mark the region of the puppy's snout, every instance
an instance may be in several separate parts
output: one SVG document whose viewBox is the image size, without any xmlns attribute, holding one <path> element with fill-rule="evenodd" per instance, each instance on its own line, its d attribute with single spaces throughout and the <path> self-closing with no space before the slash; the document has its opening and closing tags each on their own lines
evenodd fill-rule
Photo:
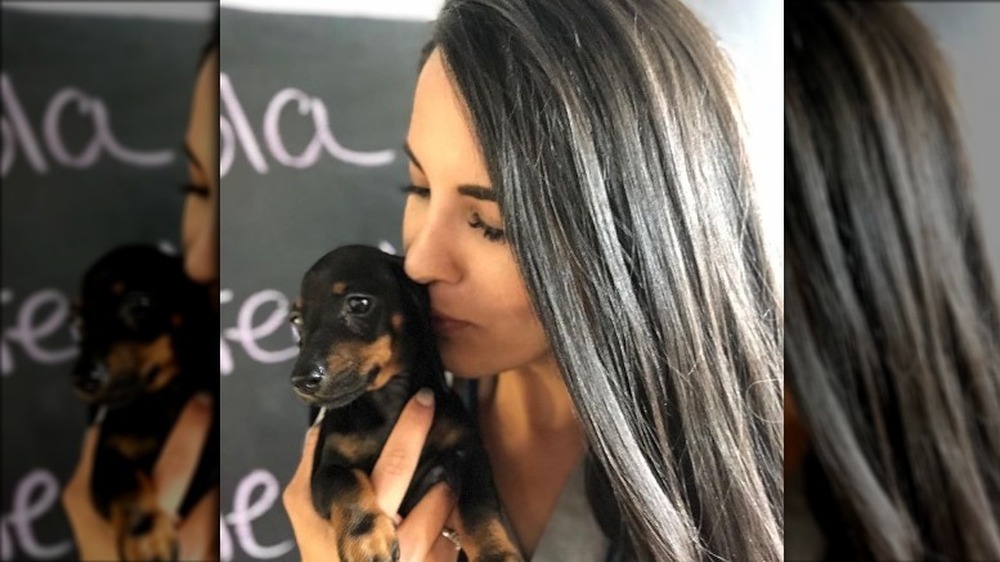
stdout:
<svg viewBox="0 0 1000 562">
<path fill-rule="evenodd" d="M 296 374 L 292 378 L 292 382 L 295 387 L 302 392 L 311 393 L 316 391 L 320 386 L 323 380 L 324 374 L 323 369 L 316 367 Z"/>
</svg>

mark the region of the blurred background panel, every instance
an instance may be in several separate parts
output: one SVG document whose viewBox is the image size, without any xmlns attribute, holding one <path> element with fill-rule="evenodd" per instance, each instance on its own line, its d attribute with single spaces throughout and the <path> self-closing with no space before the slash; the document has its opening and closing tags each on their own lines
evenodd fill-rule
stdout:
<svg viewBox="0 0 1000 562">
<path fill-rule="evenodd" d="M 306 1 L 222 0 L 221 5 L 221 80 L 220 85 L 221 257 L 222 553 L 223 560 L 299 560 L 280 494 L 298 462 L 307 422 L 307 408 L 293 396 L 289 378 L 297 348 L 287 319 L 288 303 L 296 297 L 302 274 L 326 251 L 344 244 L 363 243 L 401 254 L 400 233 L 404 197 L 399 188 L 408 181 L 406 157 L 401 148 L 408 128 L 420 49 L 429 38 L 441 0 L 403 1 Z M 750 6 L 736 0 L 691 0 L 687 2 L 719 38 L 720 44 L 732 61 L 743 106 L 772 263 L 781 266 L 783 198 L 781 150 L 782 81 L 782 2 L 758 2 Z"/>
<path fill-rule="evenodd" d="M 406 181 L 406 157 L 401 147 L 407 130 L 420 48 L 429 38 L 439 2 L 400 3 L 397 7 L 372 3 L 365 9 L 357 3 L 221 2 L 220 262 L 221 292 L 222 532 L 220 541 L 222 560 L 299 560 L 289 524 L 279 496 L 298 461 L 307 424 L 307 409 L 292 393 L 289 376 L 297 349 L 287 318 L 288 302 L 296 297 L 301 276 L 322 254 L 339 245 L 357 243 L 380 246 L 393 253 L 400 249 L 400 224 L 405 196 L 399 189 Z"/>
<path fill-rule="evenodd" d="M 183 186 L 188 180 L 181 144 L 186 128 L 200 50 L 206 41 L 215 3 L 79 3 L 3 2 L 2 15 L 2 213 L 2 363 L 0 411 L 2 418 L 2 560 L 77 559 L 71 533 L 58 500 L 61 487 L 75 467 L 86 422 L 84 405 L 71 393 L 70 375 L 76 353 L 69 325 L 69 307 L 85 269 L 112 246 L 139 241 L 178 249 Z"/>
<path fill-rule="evenodd" d="M 909 6 L 919 15 L 935 37 L 951 69 L 958 98 L 960 123 L 973 176 L 973 184 L 979 205 L 979 220 L 996 279 L 1000 279 L 1000 222 L 994 217 L 1000 210 L 1000 145 L 1000 113 L 996 107 L 1000 94 L 1000 4 L 989 2 L 908 2 Z"/>
</svg>

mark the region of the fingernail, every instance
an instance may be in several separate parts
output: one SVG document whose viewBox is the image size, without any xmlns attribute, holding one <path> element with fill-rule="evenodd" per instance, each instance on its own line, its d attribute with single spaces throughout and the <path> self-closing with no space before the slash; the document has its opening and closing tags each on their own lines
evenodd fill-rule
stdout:
<svg viewBox="0 0 1000 562">
<path fill-rule="evenodd" d="M 416 401 L 421 405 L 427 407 L 433 406 L 434 402 L 434 394 L 430 389 L 426 388 L 421 388 L 416 395 Z"/>
<path fill-rule="evenodd" d="M 202 391 L 195 394 L 194 399 L 196 403 L 200 406 L 208 408 L 211 405 L 212 399 L 211 395 L 207 392 Z"/>
<path fill-rule="evenodd" d="M 326 412 L 326 407 L 321 407 L 321 408 L 313 424 L 314 427 L 319 425 L 322 421 L 325 416 Z"/>
<path fill-rule="evenodd" d="M 99 426 L 103 421 L 106 415 L 107 411 L 107 406 L 101 406 L 96 414 L 92 424 L 94 426 Z"/>
</svg>

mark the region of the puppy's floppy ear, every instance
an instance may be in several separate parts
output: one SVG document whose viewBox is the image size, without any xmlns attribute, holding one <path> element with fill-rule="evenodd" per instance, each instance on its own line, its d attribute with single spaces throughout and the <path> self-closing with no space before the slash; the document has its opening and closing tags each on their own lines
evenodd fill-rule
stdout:
<svg viewBox="0 0 1000 562">
<path fill-rule="evenodd" d="M 428 293 L 425 286 L 419 284 L 410 279 L 406 274 L 403 265 L 403 258 L 398 256 L 392 256 L 394 263 L 393 271 L 406 308 L 407 316 L 413 319 L 426 319 L 429 315 L 430 306 Z"/>
</svg>

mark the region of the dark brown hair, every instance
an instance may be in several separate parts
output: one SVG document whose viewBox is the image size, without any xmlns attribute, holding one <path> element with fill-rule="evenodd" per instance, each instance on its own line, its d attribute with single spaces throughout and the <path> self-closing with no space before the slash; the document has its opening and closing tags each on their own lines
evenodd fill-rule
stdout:
<svg viewBox="0 0 1000 562">
<path fill-rule="evenodd" d="M 837 506 L 855 556 L 900 560 L 1000 560 L 1000 324 L 996 294 L 978 226 L 947 68 L 928 31 L 904 5 L 878 2 L 790 2 L 786 5 L 785 134 L 786 367 L 797 409 Z"/>
</svg>

